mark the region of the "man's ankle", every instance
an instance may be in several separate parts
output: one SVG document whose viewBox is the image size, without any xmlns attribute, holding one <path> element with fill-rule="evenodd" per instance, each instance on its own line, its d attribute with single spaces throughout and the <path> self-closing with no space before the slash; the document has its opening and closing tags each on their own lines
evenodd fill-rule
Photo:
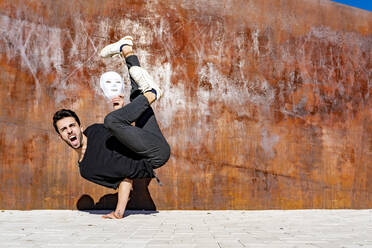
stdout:
<svg viewBox="0 0 372 248">
<path fill-rule="evenodd" d="M 142 94 L 147 98 L 147 99 L 150 104 L 154 102 L 156 99 L 156 94 L 151 91 L 148 91 Z"/>
<path fill-rule="evenodd" d="M 134 53 L 132 47 L 133 46 L 124 45 L 121 50 L 122 55 L 126 58 L 132 55 L 134 55 Z"/>
</svg>

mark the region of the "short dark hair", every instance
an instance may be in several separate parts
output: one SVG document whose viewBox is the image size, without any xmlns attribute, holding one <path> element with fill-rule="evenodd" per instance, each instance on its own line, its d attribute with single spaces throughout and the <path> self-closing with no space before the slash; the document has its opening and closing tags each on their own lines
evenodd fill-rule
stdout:
<svg viewBox="0 0 372 248">
<path fill-rule="evenodd" d="M 53 125 L 57 133 L 59 134 L 59 131 L 56 124 L 57 122 L 58 121 L 64 118 L 69 117 L 73 117 L 75 119 L 79 126 L 80 126 L 80 121 L 78 117 L 74 111 L 67 109 L 61 109 L 54 114 L 53 119 Z"/>
</svg>

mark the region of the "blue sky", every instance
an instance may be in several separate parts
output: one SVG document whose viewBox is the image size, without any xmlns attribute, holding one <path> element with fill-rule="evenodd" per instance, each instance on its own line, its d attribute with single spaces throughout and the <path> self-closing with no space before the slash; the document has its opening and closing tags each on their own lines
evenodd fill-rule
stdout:
<svg viewBox="0 0 372 248">
<path fill-rule="evenodd" d="M 341 3 L 343 4 L 352 6 L 358 8 L 370 11 L 372 11 L 372 0 L 332 0 L 330 1 Z"/>
</svg>

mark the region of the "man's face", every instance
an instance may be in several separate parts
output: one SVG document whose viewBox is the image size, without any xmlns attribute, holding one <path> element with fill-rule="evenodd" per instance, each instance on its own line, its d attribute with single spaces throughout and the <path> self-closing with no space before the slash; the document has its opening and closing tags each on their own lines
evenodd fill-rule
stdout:
<svg viewBox="0 0 372 248">
<path fill-rule="evenodd" d="M 65 141 L 68 145 L 74 149 L 79 149 L 82 145 L 83 133 L 83 129 L 79 125 L 73 117 L 65 117 L 65 118 L 58 120 L 56 123 L 61 139 Z"/>
<path fill-rule="evenodd" d="M 123 81 L 121 77 L 118 73 L 111 71 L 103 74 L 102 75 L 100 79 L 100 85 L 102 89 L 104 94 L 107 98 L 111 99 L 121 94 L 123 94 L 124 89 L 123 85 Z"/>
</svg>

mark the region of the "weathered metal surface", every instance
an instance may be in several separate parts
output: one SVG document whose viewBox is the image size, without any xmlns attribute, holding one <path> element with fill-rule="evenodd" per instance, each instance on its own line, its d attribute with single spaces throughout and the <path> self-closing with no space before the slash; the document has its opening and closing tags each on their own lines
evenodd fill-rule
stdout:
<svg viewBox="0 0 372 248">
<path fill-rule="evenodd" d="M 103 46 L 128 34 L 133 35 L 136 41 L 136 50 L 142 64 L 162 85 L 165 90 L 164 98 L 154 105 L 158 120 L 172 148 L 172 155 L 169 163 L 157 171 L 164 184 L 162 188 L 152 181 L 147 192 L 147 181 L 138 181 L 131 208 L 170 209 L 273 209 L 312 208 L 372 208 L 372 95 L 372 13 L 347 7 L 324 0 L 249 1 L 245 0 L 199 1 L 93 1 L 13 1 L 0 1 L 0 189 L 0 208 L 13 209 L 57 208 L 88 208 L 95 205 L 100 208 L 113 205 L 114 192 L 85 181 L 79 177 L 75 153 L 59 140 L 52 127 L 51 117 L 58 108 L 72 108 L 78 113 L 84 126 L 101 121 L 111 108 L 100 92 L 98 82 L 100 74 L 108 70 L 116 70 L 127 78 L 127 70 L 121 66 L 119 59 L 100 60 L 98 53 Z"/>
</svg>

